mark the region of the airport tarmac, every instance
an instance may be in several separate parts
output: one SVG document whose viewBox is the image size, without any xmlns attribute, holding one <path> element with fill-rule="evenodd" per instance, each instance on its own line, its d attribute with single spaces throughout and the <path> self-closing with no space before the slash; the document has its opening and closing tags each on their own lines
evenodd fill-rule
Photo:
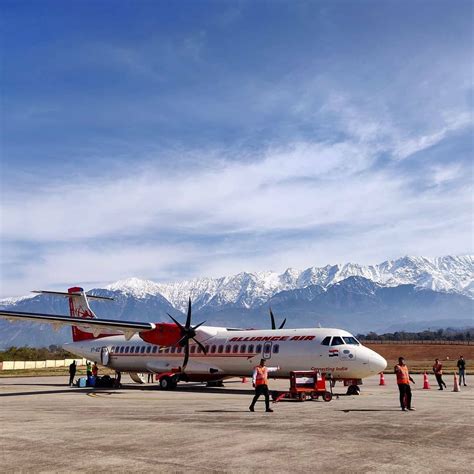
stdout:
<svg viewBox="0 0 474 474">
<path fill-rule="evenodd" d="M 379 377 L 364 380 L 361 396 L 342 396 L 330 402 L 316 401 L 297 402 L 283 401 L 273 405 L 274 413 L 265 413 L 263 401 L 257 404 L 256 413 L 247 411 L 253 393 L 250 383 L 243 384 L 237 379 L 227 382 L 225 388 L 213 389 L 187 384 L 172 392 L 164 392 L 147 385 L 127 384 L 120 390 L 106 389 L 98 390 L 70 388 L 65 385 L 66 377 L 24 377 L 0 379 L 0 431 L 1 471 L 50 472 L 134 471 L 139 472 L 224 472 L 279 472 L 317 470 L 340 472 L 472 472 L 474 464 L 474 387 L 463 387 L 460 393 L 452 393 L 452 376 L 445 376 L 449 390 L 438 391 L 431 376 L 432 390 L 422 390 L 422 375 L 415 375 L 413 401 L 417 411 L 403 413 L 398 406 L 398 390 L 392 375 L 386 375 L 387 386 L 378 387 Z M 287 381 L 270 381 L 270 388 L 287 389 Z M 345 393 L 344 387 L 338 383 L 334 393 Z"/>
</svg>

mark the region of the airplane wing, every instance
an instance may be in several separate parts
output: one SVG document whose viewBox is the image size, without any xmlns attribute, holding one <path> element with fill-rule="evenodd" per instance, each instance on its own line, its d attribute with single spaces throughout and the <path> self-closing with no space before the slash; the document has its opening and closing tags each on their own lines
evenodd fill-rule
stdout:
<svg viewBox="0 0 474 474">
<path fill-rule="evenodd" d="M 45 323 L 52 324 L 55 329 L 65 326 L 75 326 L 92 333 L 96 335 L 103 332 L 112 333 L 123 333 L 128 340 L 132 336 L 136 333 L 153 330 L 157 327 L 154 323 L 146 322 L 132 322 L 109 319 L 83 318 L 61 315 L 54 315 L 38 313 L 34 313 L 0 310 L 0 318 L 4 318 L 10 321 L 32 321 L 40 323 Z"/>
</svg>

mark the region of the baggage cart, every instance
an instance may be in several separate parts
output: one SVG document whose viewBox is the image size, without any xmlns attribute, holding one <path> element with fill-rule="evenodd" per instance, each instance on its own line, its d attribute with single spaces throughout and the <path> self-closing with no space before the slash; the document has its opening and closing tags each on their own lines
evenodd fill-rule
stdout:
<svg viewBox="0 0 474 474">
<path fill-rule="evenodd" d="M 328 391 L 326 388 L 326 379 L 325 375 L 316 370 L 311 371 L 294 371 L 290 372 L 290 390 L 285 392 L 272 391 L 272 398 L 274 403 L 278 402 L 284 399 L 292 399 L 298 401 L 304 401 L 308 399 L 317 400 L 320 396 L 324 401 L 328 402 L 332 400 L 332 391 Z"/>
</svg>

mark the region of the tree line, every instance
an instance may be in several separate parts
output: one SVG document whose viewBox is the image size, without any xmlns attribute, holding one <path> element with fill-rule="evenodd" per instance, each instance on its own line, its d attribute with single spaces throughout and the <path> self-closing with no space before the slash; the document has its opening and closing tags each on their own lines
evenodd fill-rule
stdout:
<svg viewBox="0 0 474 474">
<path fill-rule="evenodd" d="M 20 361 L 41 360 L 46 360 L 74 358 L 77 357 L 60 347 L 55 345 L 50 345 L 49 347 L 35 348 L 26 346 L 24 347 L 19 347 L 13 346 L 3 351 L 0 351 L 0 361 L 12 361 L 16 360 Z"/>
<path fill-rule="evenodd" d="M 370 332 L 367 334 L 358 334 L 356 338 L 367 341 L 381 341 L 385 340 L 390 341 L 419 340 L 430 341 L 471 341 L 474 333 L 474 328 L 461 329 L 447 328 L 448 329 L 427 330 L 416 332 L 399 331 L 391 333 L 378 334 L 374 332 Z"/>
</svg>

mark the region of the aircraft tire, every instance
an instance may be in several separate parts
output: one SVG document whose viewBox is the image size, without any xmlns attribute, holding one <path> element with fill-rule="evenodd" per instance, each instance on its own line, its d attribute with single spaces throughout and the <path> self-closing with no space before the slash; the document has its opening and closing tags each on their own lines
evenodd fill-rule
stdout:
<svg viewBox="0 0 474 474">
<path fill-rule="evenodd" d="M 173 387 L 173 385 L 171 377 L 167 376 L 164 376 L 159 379 L 159 385 L 161 390 L 171 390 Z"/>
<path fill-rule="evenodd" d="M 347 391 L 347 395 L 359 395 L 360 393 L 360 389 L 358 385 L 353 385 L 349 386 Z"/>
</svg>

